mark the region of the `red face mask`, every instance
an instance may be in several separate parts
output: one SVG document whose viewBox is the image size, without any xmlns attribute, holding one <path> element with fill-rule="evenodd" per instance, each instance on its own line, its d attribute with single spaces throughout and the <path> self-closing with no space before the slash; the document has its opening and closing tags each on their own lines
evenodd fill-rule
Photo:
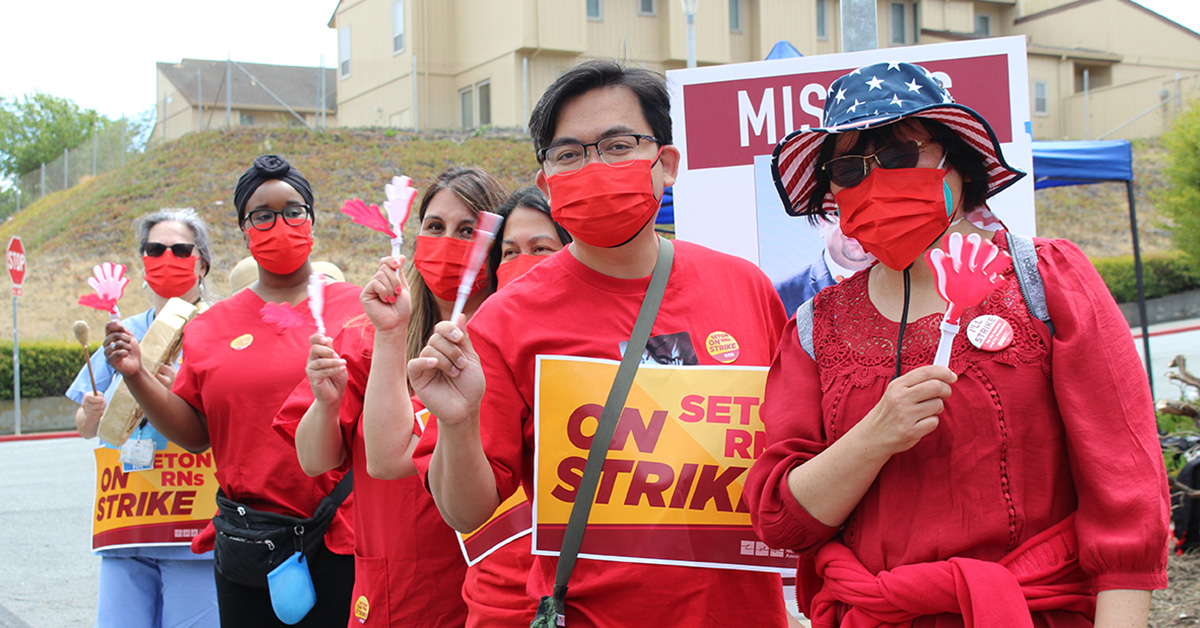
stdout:
<svg viewBox="0 0 1200 628">
<path fill-rule="evenodd" d="M 467 257 L 473 242 L 447 236 L 438 237 L 418 235 L 416 249 L 414 253 L 414 265 L 429 289 L 435 296 L 444 301 L 455 301 L 461 279 L 466 272 Z M 488 282 L 486 273 L 481 268 L 472 287 L 472 295 L 486 288 Z"/>
<path fill-rule="evenodd" d="M 550 257 L 550 255 L 541 255 L 519 254 L 516 258 L 510 261 L 501 263 L 496 272 L 497 276 L 498 288 L 502 288 L 513 280 L 520 276 L 539 263 Z"/>
<path fill-rule="evenodd" d="M 848 237 L 856 239 L 863 249 L 872 254 L 883 264 L 895 270 L 905 270 L 950 227 L 949 217 L 953 210 L 952 192 L 943 179 L 950 169 L 932 168 L 902 168 L 896 169 L 874 168 L 860 184 L 840 191 L 834 196 L 839 209 L 842 232 Z"/>
<path fill-rule="evenodd" d="M 545 177 L 553 219 L 569 232 L 573 237 L 593 246 L 607 248 L 622 245 L 635 236 L 654 216 L 659 208 L 659 199 L 655 198 L 651 170 L 658 157 L 653 161 L 648 159 L 632 160 L 614 166 L 598 161 L 587 164 L 579 170 Z"/>
<path fill-rule="evenodd" d="M 144 278 L 154 293 L 164 298 L 181 297 L 191 290 L 197 284 L 197 277 L 195 271 L 197 258 L 193 256 L 182 258 L 176 258 L 173 252 L 168 251 L 157 257 L 143 256 L 143 264 L 145 272 Z"/>
<path fill-rule="evenodd" d="M 299 226 L 289 226 L 282 220 L 277 220 L 275 225 L 267 231 L 262 231 L 249 227 L 246 232 L 249 238 L 249 246 L 251 254 L 260 266 L 270 272 L 281 275 L 291 274 L 303 265 L 311 253 L 313 245 L 311 220 Z"/>
</svg>

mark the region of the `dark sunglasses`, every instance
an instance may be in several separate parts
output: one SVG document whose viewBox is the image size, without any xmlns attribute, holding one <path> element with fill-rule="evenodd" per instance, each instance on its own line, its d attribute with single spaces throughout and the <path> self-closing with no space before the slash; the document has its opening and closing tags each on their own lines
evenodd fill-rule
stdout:
<svg viewBox="0 0 1200 628">
<path fill-rule="evenodd" d="M 911 168 L 916 166 L 920 157 L 920 147 L 933 142 L 933 140 L 911 140 L 883 148 L 870 155 L 844 155 L 827 161 L 822 168 L 832 182 L 844 188 L 856 186 L 864 180 L 870 171 L 869 160 L 886 169 Z"/>
<path fill-rule="evenodd" d="M 143 249 L 144 255 L 151 257 L 161 257 L 169 248 L 176 258 L 186 258 L 191 256 L 196 244 L 184 243 L 178 243 L 168 246 L 164 244 L 155 242 L 148 242 Z"/>
</svg>

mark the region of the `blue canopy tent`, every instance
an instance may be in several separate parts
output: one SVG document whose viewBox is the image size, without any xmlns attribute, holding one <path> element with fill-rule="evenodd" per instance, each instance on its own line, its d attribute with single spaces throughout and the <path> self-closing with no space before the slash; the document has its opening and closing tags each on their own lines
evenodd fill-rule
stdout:
<svg viewBox="0 0 1200 628">
<path fill-rule="evenodd" d="M 673 186 L 667 186 L 664 190 L 661 200 L 659 213 L 656 220 L 656 224 L 660 224 L 673 225 L 675 221 L 674 218 L 673 192 Z"/>
<path fill-rule="evenodd" d="M 1109 182 L 1125 182 L 1127 193 L 1132 239 L 1139 314 L 1141 323 L 1143 347 L 1148 377 L 1153 395 L 1153 373 L 1151 365 L 1149 338 L 1133 183 L 1132 152 L 1130 142 L 1122 140 L 1112 141 L 1033 141 L 1033 171 L 1035 190 L 1059 186 L 1091 184 Z"/>
<path fill-rule="evenodd" d="M 802 57 L 803 55 L 789 42 L 785 40 L 780 40 L 774 45 L 772 49 L 764 59 L 767 60 L 781 59 Z"/>
</svg>

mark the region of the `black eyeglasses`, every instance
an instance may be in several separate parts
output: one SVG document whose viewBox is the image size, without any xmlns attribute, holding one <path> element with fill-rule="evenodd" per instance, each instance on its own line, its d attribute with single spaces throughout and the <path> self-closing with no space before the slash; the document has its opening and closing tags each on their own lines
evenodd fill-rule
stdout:
<svg viewBox="0 0 1200 628">
<path fill-rule="evenodd" d="M 312 213 L 311 205 L 297 204 L 289 205 L 278 211 L 269 209 L 256 209 L 247 214 L 245 219 L 255 230 L 264 231 L 272 229 L 276 222 L 277 217 L 282 216 L 285 223 L 290 226 L 299 226 L 305 223 L 310 217 Z"/>
<path fill-rule="evenodd" d="M 909 168 L 915 167 L 919 161 L 921 145 L 936 143 L 932 140 L 911 140 L 883 148 L 870 155 L 844 155 L 827 161 L 822 168 L 832 182 L 844 188 L 856 186 L 864 180 L 870 171 L 869 161 L 873 161 L 881 167 L 888 169 Z"/>
<path fill-rule="evenodd" d="M 621 134 L 607 137 L 592 143 L 562 143 L 538 150 L 538 157 L 549 174 L 581 169 L 584 163 L 587 147 L 594 147 L 599 157 L 604 163 L 612 165 L 633 159 L 633 155 L 642 140 L 660 144 L 659 140 L 653 136 L 637 134 Z"/>
<path fill-rule="evenodd" d="M 177 243 L 169 246 L 158 242 L 148 242 L 143 248 L 144 255 L 150 257 L 161 257 L 169 249 L 176 258 L 186 258 L 191 256 L 196 244 L 186 243 Z"/>
</svg>

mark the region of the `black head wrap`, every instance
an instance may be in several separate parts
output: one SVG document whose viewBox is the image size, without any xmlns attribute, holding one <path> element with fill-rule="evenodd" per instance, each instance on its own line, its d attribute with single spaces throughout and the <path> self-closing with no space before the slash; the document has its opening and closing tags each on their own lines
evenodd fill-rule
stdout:
<svg viewBox="0 0 1200 628">
<path fill-rule="evenodd" d="M 311 186 L 305 177 L 282 156 L 271 154 L 258 156 L 250 168 L 241 175 L 235 189 L 234 198 L 239 226 L 244 221 L 246 204 L 254 192 L 266 181 L 277 179 L 284 181 L 296 189 L 310 207 L 313 207 L 313 195 Z M 315 211 L 310 210 L 310 216 L 315 224 Z"/>
</svg>

